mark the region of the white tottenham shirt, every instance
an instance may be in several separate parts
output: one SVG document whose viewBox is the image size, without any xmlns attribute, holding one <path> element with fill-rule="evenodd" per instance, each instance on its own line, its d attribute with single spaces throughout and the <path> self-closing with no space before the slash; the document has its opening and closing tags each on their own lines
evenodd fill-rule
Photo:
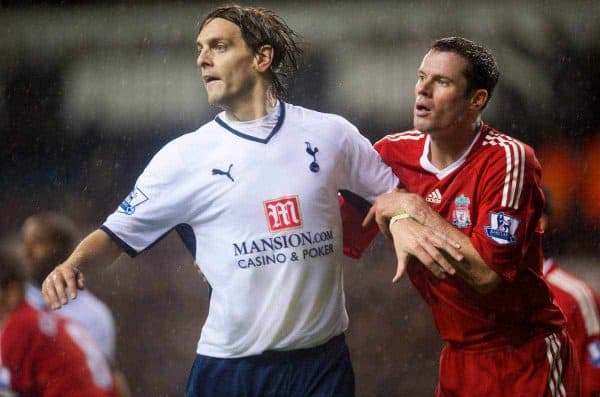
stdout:
<svg viewBox="0 0 600 397">
<path fill-rule="evenodd" d="M 390 169 L 384 164 L 368 140 L 359 134 L 356 128 L 342 117 L 318 112 L 280 102 L 275 110 L 264 118 L 248 122 L 224 121 L 224 112 L 197 130 L 173 140 L 156 154 L 137 181 L 134 189 L 114 213 L 108 217 L 102 228 L 132 256 L 146 249 L 173 229 L 177 230 L 196 260 L 212 288 L 208 314 L 197 348 L 197 354 L 227 358 L 259 354 L 267 350 L 289 350 L 317 346 L 346 330 L 348 321 L 344 300 L 342 272 L 342 234 L 338 190 L 347 189 L 370 201 L 377 195 L 392 190 L 399 182 Z"/>
</svg>

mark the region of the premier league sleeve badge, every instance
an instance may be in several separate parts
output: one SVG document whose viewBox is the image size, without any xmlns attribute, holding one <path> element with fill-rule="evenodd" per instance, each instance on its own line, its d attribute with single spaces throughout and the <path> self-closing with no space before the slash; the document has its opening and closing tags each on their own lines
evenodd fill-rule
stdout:
<svg viewBox="0 0 600 397">
<path fill-rule="evenodd" d="M 499 244 L 505 245 L 506 244 L 514 244 L 516 241 L 516 234 L 519 224 L 519 220 L 502 212 L 490 212 L 490 226 L 486 226 L 485 229 L 486 236 L 490 238 Z"/>
<path fill-rule="evenodd" d="M 123 202 L 119 205 L 118 210 L 119 212 L 124 213 L 128 215 L 132 215 L 135 211 L 136 206 L 140 205 L 148 200 L 148 198 L 139 188 L 135 187 L 133 191 L 127 196 Z"/>
</svg>

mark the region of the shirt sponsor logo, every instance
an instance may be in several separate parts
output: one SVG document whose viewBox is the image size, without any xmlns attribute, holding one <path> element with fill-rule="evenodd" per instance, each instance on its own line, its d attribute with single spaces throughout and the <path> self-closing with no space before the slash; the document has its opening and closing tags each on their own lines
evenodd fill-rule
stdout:
<svg viewBox="0 0 600 397">
<path fill-rule="evenodd" d="M 118 207 L 118 212 L 124 213 L 128 215 L 132 215 L 135 211 L 135 208 L 149 199 L 139 188 L 135 187 L 133 190 Z"/>
<path fill-rule="evenodd" d="M 453 218 L 452 222 L 456 227 L 461 228 L 468 228 L 471 224 L 470 213 L 469 209 L 470 199 L 464 195 L 460 195 L 459 197 L 454 200 L 455 207 L 453 211 Z"/>
<path fill-rule="evenodd" d="M 519 220 L 513 217 L 507 215 L 502 212 L 490 212 L 490 226 L 486 226 L 485 229 L 486 236 L 490 238 L 499 244 L 505 245 L 506 244 L 514 244 L 516 241 L 516 232 L 519 225 Z"/>
<path fill-rule="evenodd" d="M 426 201 L 432 203 L 436 204 L 440 204 L 441 202 L 442 196 L 439 190 L 439 189 L 436 188 L 434 191 L 430 192 L 428 196 L 426 197 Z"/>
<path fill-rule="evenodd" d="M 334 235 L 332 230 L 321 230 L 323 231 L 313 232 L 309 231 L 278 235 L 271 237 L 248 241 L 233 243 L 234 255 L 236 259 L 238 267 L 245 269 L 261 267 L 267 265 L 310 260 L 312 258 L 316 258 L 329 255 L 334 253 Z"/>
<path fill-rule="evenodd" d="M 263 202 L 268 225 L 271 232 L 293 229 L 302 227 L 302 221 L 299 203 L 298 196 L 289 196 L 270 200 Z"/>
<path fill-rule="evenodd" d="M 600 368 L 600 341 L 595 341 L 590 343 L 589 343 L 587 347 L 589 353 L 590 359 L 591 364 L 596 368 Z"/>
</svg>

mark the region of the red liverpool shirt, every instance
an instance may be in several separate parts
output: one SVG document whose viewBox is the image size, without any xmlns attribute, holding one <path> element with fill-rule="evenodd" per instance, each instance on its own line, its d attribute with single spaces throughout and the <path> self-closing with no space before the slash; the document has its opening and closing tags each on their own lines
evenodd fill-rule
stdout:
<svg viewBox="0 0 600 397">
<path fill-rule="evenodd" d="M 0 364 L 1 382 L 23 397 L 81 397 L 112 397 L 117 395 L 111 372 L 102 354 L 91 339 L 79 326 L 51 313 L 37 310 L 24 302 L 11 314 L 0 334 Z"/>
</svg>

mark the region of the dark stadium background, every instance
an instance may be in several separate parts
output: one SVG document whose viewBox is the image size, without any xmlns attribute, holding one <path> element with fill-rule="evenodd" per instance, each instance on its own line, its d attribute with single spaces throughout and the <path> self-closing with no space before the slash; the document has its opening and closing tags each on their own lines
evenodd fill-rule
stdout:
<svg viewBox="0 0 600 397">
<path fill-rule="evenodd" d="M 412 90 L 416 68 L 430 41 L 441 36 L 464 35 L 493 49 L 503 76 L 485 116 L 486 121 L 534 146 L 543 165 L 544 184 L 552 191 L 558 228 L 552 235 L 553 247 L 568 269 L 600 288 L 599 250 L 600 200 L 600 26 L 600 3 L 591 1 L 520 1 L 286 2 L 258 3 L 278 11 L 305 39 L 305 54 L 301 71 L 291 84 L 290 102 L 346 116 L 374 142 L 385 134 L 411 128 Z M 135 179 L 152 156 L 165 142 L 213 118 L 217 110 L 208 107 L 195 64 L 195 39 L 198 19 L 218 2 L 133 2 L 117 3 L 2 1 L 0 11 L 0 225 L 2 245 L 17 248 L 20 223 L 34 211 L 49 209 L 62 211 L 74 218 L 85 233 L 97 227 L 130 190 Z M 87 272 L 90 288 L 113 308 L 118 327 L 118 363 L 128 377 L 135 396 L 181 396 L 207 308 L 208 293 L 182 244 L 175 236 L 169 236 L 153 249 L 134 260 L 124 257 L 104 270 Z M 391 285 L 395 258 L 388 244 L 380 237 L 361 261 L 346 260 L 345 269 L 346 290 L 351 324 L 348 334 L 356 371 L 358 396 L 428 396 L 434 388 L 440 345 L 427 308 L 405 278 L 399 285 Z"/>
</svg>

